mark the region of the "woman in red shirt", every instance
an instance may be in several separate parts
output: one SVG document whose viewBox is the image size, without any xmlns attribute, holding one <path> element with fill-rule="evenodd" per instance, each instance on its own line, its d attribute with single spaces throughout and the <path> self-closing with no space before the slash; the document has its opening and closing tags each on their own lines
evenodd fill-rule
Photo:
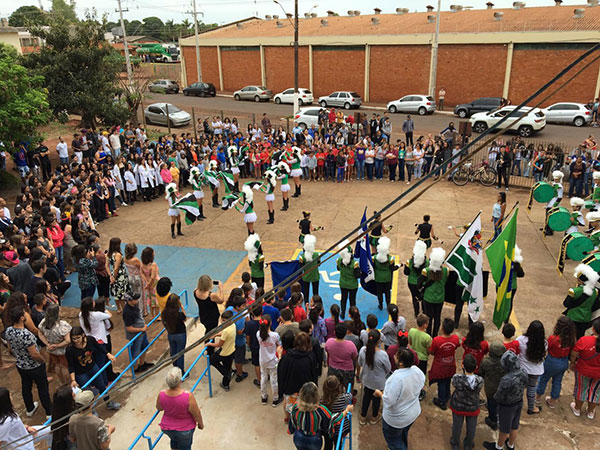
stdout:
<svg viewBox="0 0 600 450">
<path fill-rule="evenodd" d="M 466 337 L 462 341 L 462 347 L 464 348 L 463 361 L 467 354 L 471 354 L 476 358 L 477 362 L 475 373 L 478 374 L 480 364 L 484 356 L 489 353 L 489 346 L 488 342 L 484 340 L 484 325 L 480 322 L 473 322 L 470 326 Z"/>
<path fill-rule="evenodd" d="M 536 403 L 541 404 L 541 398 L 544 394 L 546 389 L 547 383 L 552 379 L 550 396 L 545 397 L 546 404 L 553 409 L 561 393 L 562 379 L 569 365 L 568 360 L 571 350 L 575 344 L 576 331 L 573 321 L 569 318 L 565 316 L 560 316 L 556 323 L 552 335 L 548 337 L 548 353 L 544 363 L 544 372 L 539 378 L 536 391 Z"/>
<path fill-rule="evenodd" d="M 429 381 L 430 385 L 436 381 L 438 385 L 438 397 L 433 399 L 434 404 L 443 410 L 447 409 L 446 405 L 450 398 L 450 390 L 451 378 L 456 372 L 456 367 L 455 352 L 460 345 L 458 336 L 453 333 L 455 326 L 454 320 L 449 318 L 445 318 L 442 324 L 442 334 L 433 338 L 430 348 L 428 349 L 428 353 L 434 356 L 431 368 L 429 372 Z"/>
<path fill-rule="evenodd" d="M 48 216 L 46 219 L 46 227 L 47 234 L 52 240 L 54 249 L 55 249 L 57 260 L 57 267 L 59 270 L 61 280 L 64 280 L 64 252 L 63 241 L 65 237 L 65 234 L 61 227 L 59 226 L 55 217 L 53 216 Z"/>
<path fill-rule="evenodd" d="M 577 342 L 570 355 L 571 368 L 573 368 L 575 373 L 574 401 L 570 405 L 572 411 L 575 416 L 580 416 L 582 406 L 584 402 L 588 401 L 587 414 L 588 419 L 593 419 L 595 414 L 595 410 L 600 400 L 600 318 L 594 321 L 592 327 L 592 335 L 581 337 Z"/>
<path fill-rule="evenodd" d="M 351 149 L 351 147 L 347 147 L 347 160 L 346 177 L 346 181 L 351 181 L 354 176 L 354 167 L 355 161 L 354 157 L 355 155 L 354 150 Z"/>
<path fill-rule="evenodd" d="M 317 180 L 323 180 L 325 179 L 325 175 L 324 171 L 327 154 L 323 148 L 320 148 L 316 156 L 317 156 Z"/>
</svg>

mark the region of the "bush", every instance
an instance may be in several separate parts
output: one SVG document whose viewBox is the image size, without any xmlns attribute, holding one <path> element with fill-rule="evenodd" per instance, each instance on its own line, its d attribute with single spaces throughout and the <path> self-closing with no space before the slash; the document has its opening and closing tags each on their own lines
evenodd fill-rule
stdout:
<svg viewBox="0 0 600 450">
<path fill-rule="evenodd" d="M 18 187 L 20 183 L 20 179 L 16 176 L 6 170 L 0 170 L 0 191 L 3 191 L 12 188 Z"/>
</svg>

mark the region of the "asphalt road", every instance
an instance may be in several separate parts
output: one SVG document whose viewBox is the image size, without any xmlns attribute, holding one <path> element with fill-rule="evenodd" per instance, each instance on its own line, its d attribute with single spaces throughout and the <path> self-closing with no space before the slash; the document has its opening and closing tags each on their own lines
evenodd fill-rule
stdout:
<svg viewBox="0 0 600 450">
<path fill-rule="evenodd" d="M 236 101 L 232 98 L 219 96 L 211 98 L 191 97 L 185 97 L 182 93 L 176 94 L 166 94 L 146 93 L 145 105 L 157 102 L 169 102 L 191 113 L 193 107 L 197 119 L 222 114 L 227 117 L 237 117 L 241 126 L 245 127 L 252 122 L 254 113 L 255 120 L 260 122 L 263 113 L 267 113 L 273 125 L 279 124 L 286 125 L 285 117 L 292 114 L 293 105 L 278 105 L 273 102 L 265 102 L 257 103 L 250 101 Z M 585 127 L 578 128 L 573 126 L 548 124 L 546 128 L 532 137 L 537 141 L 564 145 L 571 148 L 582 142 L 590 134 L 596 135 L 600 134 L 597 128 Z M 452 120 L 457 128 L 460 119 L 449 112 L 437 112 L 432 115 L 426 116 L 412 115 L 415 125 L 415 137 L 429 133 L 437 134 L 446 127 Z M 393 137 L 402 137 L 401 126 L 407 114 L 399 113 L 390 115 L 392 121 Z M 373 113 L 383 114 L 385 105 L 378 105 L 374 107 L 362 106 L 359 110 L 367 113 L 369 117 Z"/>
</svg>

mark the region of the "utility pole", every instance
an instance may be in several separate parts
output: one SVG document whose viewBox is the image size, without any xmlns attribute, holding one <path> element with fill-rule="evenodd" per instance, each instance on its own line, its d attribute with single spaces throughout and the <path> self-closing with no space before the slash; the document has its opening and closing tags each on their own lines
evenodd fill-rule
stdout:
<svg viewBox="0 0 600 450">
<path fill-rule="evenodd" d="M 121 0 L 117 0 L 119 5 L 118 11 L 120 15 L 120 22 L 123 34 L 123 39 L 124 51 L 126 63 L 127 73 L 129 85 L 132 90 L 133 87 L 133 76 L 129 51 L 128 46 L 126 33 L 124 21 L 123 16 L 123 12 L 121 4 Z"/>
<path fill-rule="evenodd" d="M 438 3 L 436 17 L 436 25 L 434 38 L 432 46 L 432 66 L 430 75 L 429 92 L 429 96 L 436 98 L 436 86 L 437 74 L 438 52 L 439 33 L 440 25 L 441 1 L 442 0 L 438 0 Z"/>
<path fill-rule="evenodd" d="M 294 7 L 294 93 L 293 114 L 297 113 L 299 106 L 299 94 L 298 69 L 299 71 L 298 62 L 298 53 L 299 28 L 298 5 L 298 0 L 295 0 Z"/>
<path fill-rule="evenodd" d="M 193 0 L 193 15 L 194 19 L 195 41 L 196 62 L 197 74 L 197 81 L 202 82 L 201 64 L 200 59 L 199 42 L 198 27 L 197 14 L 196 4 L 196 0 Z"/>
</svg>

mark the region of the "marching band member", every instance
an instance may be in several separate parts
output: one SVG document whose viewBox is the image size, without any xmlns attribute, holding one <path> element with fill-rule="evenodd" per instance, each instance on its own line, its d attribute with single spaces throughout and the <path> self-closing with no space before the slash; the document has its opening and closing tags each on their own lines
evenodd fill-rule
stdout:
<svg viewBox="0 0 600 450">
<path fill-rule="evenodd" d="M 275 189 L 277 182 L 277 173 L 274 169 L 270 168 L 265 171 L 264 180 L 263 184 L 261 185 L 260 190 L 266 194 L 265 199 L 267 203 L 268 209 L 269 219 L 266 224 L 273 224 L 275 216 L 274 205 L 275 196 L 274 195 Z"/>
<path fill-rule="evenodd" d="M 184 235 L 181 231 L 181 224 L 180 211 L 174 205 L 177 200 L 177 187 L 175 183 L 169 183 L 165 189 L 166 194 L 165 197 L 169 204 L 168 214 L 171 219 L 171 235 L 172 239 L 176 239 L 175 230 L 175 225 L 177 225 L 177 235 L 182 236 Z"/>
<path fill-rule="evenodd" d="M 283 211 L 287 211 L 289 207 L 289 202 L 288 193 L 290 190 L 289 180 L 290 168 L 288 164 L 284 161 L 279 161 L 277 164 L 277 171 L 278 175 L 277 179 L 281 180 L 281 188 L 283 203 L 283 207 L 279 210 Z"/>
<path fill-rule="evenodd" d="M 197 166 L 192 166 L 190 170 L 190 176 L 188 180 L 192 187 L 194 196 L 198 204 L 200 215 L 198 216 L 198 220 L 203 220 L 206 218 L 203 213 L 203 202 L 204 194 L 202 190 L 202 174 L 200 170 Z"/>
</svg>

